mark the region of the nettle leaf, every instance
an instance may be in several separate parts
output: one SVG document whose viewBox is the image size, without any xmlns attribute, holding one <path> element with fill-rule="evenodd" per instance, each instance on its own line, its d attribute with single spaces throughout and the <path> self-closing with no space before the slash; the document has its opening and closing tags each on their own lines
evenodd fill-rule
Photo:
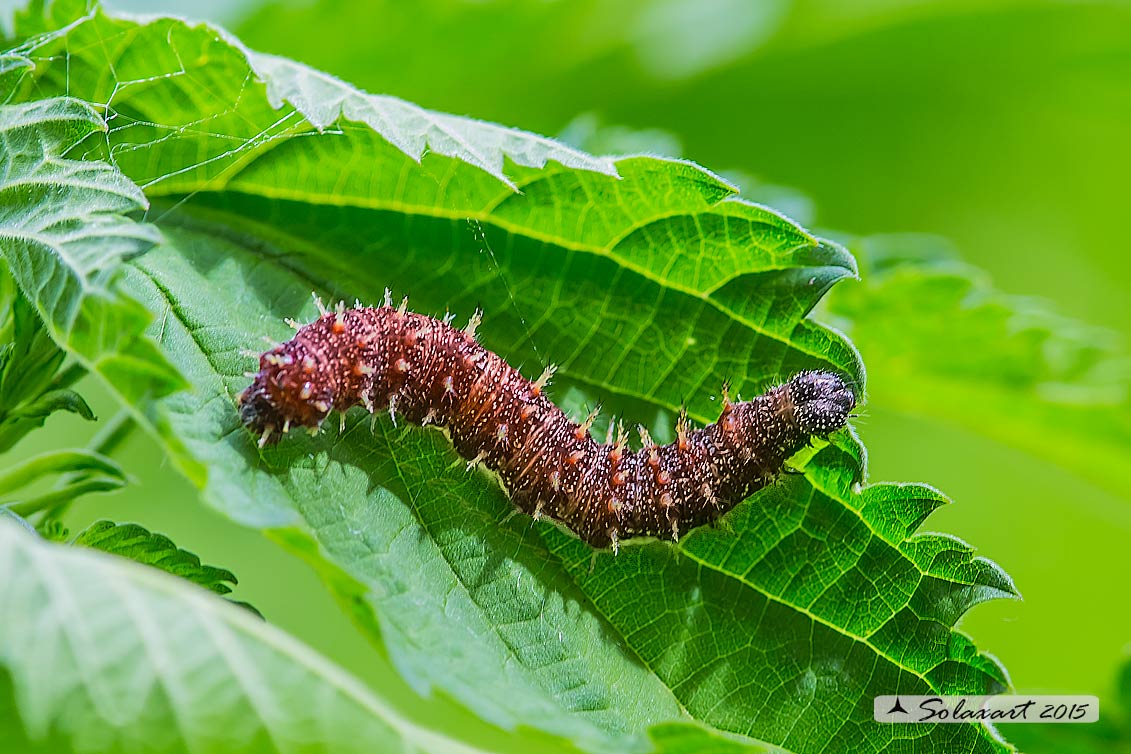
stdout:
<svg viewBox="0 0 1131 754">
<path fill-rule="evenodd" d="M 450 157 L 483 170 L 513 190 L 518 189 L 503 170 L 505 158 L 527 167 L 542 167 L 551 160 L 567 167 L 594 171 L 615 177 L 617 172 L 609 160 L 589 155 L 548 138 L 491 123 L 429 111 L 395 97 L 364 94 L 334 77 L 285 58 L 248 50 L 231 37 L 229 42 L 243 54 L 256 76 L 266 84 L 269 104 L 277 110 L 286 104 L 299 111 L 308 123 L 318 129 L 324 129 L 342 120 L 363 124 L 418 162 L 427 150 Z"/>
<path fill-rule="evenodd" d="M 99 751 L 105 754 L 159 752 L 370 752 L 374 751 L 471 752 L 468 747 L 422 729 L 370 693 L 361 682 L 269 624 L 203 590 L 155 570 L 88 550 L 48 543 L 0 518 L 0 601 L 7 615 L 0 623 L 0 749 L 7 752 Z"/>
<path fill-rule="evenodd" d="M 1131 447 L 1131 356 L 1117 334 L 1054 314 L 1046 303 L 1000 293 L 979 270 L 964 264 L 940 240 L 919 236 L 882 236 L 862 240 L 858 245 L 865 264 L 864 285 L 840 289 L 828 301 L 828 312 L 842 319 L 872 367 L 871 399 L 890 407 L 959 424 L 1062 465 L 1119 493 L 1131 493 L 1131 480 L 1126 473 L 1127 448 Z"/>
<path fill-rule="evenodd" d="M 361 621 L 417 690 L 449 693 L 494 725 L 550 731 L 590 750 L 640 751 L 652 747 L 762 749 L 756 738 L 791 751 L 1006 751 L 1009 747 L 980 725 L 881 726 L 871 722 L 872 696 L 883 693 L 994 693 L 1008 684 L 1003 670 L 952 627 L 964 610 L 984 598 L 1015 594 L 1007 576 L 955 538 L 915 532 L 943 496 L 923 485 L 860 485 L 864 452 L 850 435 L 803 458 L 807 473 L 761 492 L 725 519 L 725 528 L 696 530 L 674 547 L 657 543 L 600 554 L 547 523 L 516 516 L 495 482 L 467 471 L 441 434 L 352 413 L 343 427 L 260 450 L 238 421 L 234 404 L 253 362 L 240 349 L 263 349 L 259 337 L 290 338 L 283 317 L 312 318 L 309 292 L 378 303 L 386 286 L 411 296 L 412 309 L 434 315 L 484 306 L 483 342 L 532 375 L 551 359 L 562 364 L 554 394 L 604 404 L 631 420 L 668 426 L 681 403 L 701 422 L 715 419 L 722 381 L 747 394 L 803 368 L 836 369 L 863 387 L 863 369 L 851 343 L 806 315 L 833 283 L 856 274 L 852 256 L 769 209 L 743 201 L 725 181 L 691 163 L 643 157 L 601 161 L 552 146 L 545 139 L 421 111 L 355 91 L 296 64 L 250 55 L 214 29 L 167 18 L 137 23 L 96 13 L 62 32 L 39 39 L 23 51 L 37 66 L 24 98 L 63 89 L 103 105 L 110 125 L 98 148 L 147 190 L 164 242 L 128 264 L 123 283 L 157 318 L 151 332 L 194 389 L 160 401 L 172 419 L 163 439 L 208 472 L 198 479 L 208 502 L 237 520 L 263 528 L 306 558 L 365 615 Z"/>
<path fill-rule="evenodd" d="M 142 335 L 151 320 L 149 313 L 114 287 L 120 260 L 148 249 L 159 237 L 154 229 L 131 220 L 124 214 L 144 207 L 148 202 L 137 187 L 111 166 L 95 161 L 65 158 L 65 153 L 90 135 L 106 127 L 91 105 L 73 98 L 60 97 L 0 106 L 0 253 L 24 295 L 32 302 L 52 338 L 89 370 L 97 373 L 127 402 L 134 403 L 184 386 L 157 348 Z M 20 56 L 8 55 L 3 60 L 27 60 Z"/>
<path fill-rule="evenodd" d="M 151 566 L 188 580 L 220 595 L 229 594 L 238 582 L 234 574 L 225 569 L 203 565 L 195 554 L 178 548 L 167 536 L 154 533 L 137 524 L 117 524 L 111 521 L 101 520 L 93 523 L 74 539 L 74 543 L 120 556 Z"/>
<path fill-rule="evenodd" d="M 88 420 L 94 420 L 94 414 L 84 399 L 70 387 L 86 373 L 82 367 L 73 364 L 65 367 L 66 353 L 50 337 L 35 307 L 21 292 L 9 272 L 5 261 L 0 256 L 0 454 L 9 450 L 29 432 L 42 426 L 49 416 L 59 411 L 74 413 Z"/>
<path fill-rule="evenodd" d="M 50 451 L 18 462 L 0 474 L 0 499 L 15 492 L 21 488 L 47 476 L 57 474 L 78 474 L 113 478 L 124 484 L 126 480 L 126 474 L 114 460 L 94 451 L 83 449 L 70 449 Z"/>
</svg>

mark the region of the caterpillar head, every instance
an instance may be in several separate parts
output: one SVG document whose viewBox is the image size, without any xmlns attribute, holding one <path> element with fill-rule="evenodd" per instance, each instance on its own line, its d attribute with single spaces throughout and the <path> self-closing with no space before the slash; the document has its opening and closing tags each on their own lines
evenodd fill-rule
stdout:
<svg viewBox="0 0 1131 754">
<path fill-rule="evenodd" d="M 794 409 L 794 415 L 800 429 L 808 435 L 825 436 L 844 427 L 850 413 L 856 407 L 856 396 L 844 379 L 834 373 L 822 371 L 806 371 L 796 375 L 786 384 Z"/>
<path fill-rule="evenodd" d="M 251 385 L 239 396 L 240 419 L 251 431 L 260 436 L 260 445 L 278 442 L 284 432 L 293 427 L 318 427 L 333 407 L 334 381 L 320 374 L 318 361 L 291 341 L 260 356 L 260 369 Z"/>
</svg>

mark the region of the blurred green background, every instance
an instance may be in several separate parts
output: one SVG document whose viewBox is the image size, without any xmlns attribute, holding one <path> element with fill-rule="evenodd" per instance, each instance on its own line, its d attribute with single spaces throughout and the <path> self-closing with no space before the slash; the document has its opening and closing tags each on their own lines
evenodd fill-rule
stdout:
<svg viewBox="0 0 1131 754">
<path fill-rule="evenodd" d="M 251 47 L 296 58 L 374 92 L 393 94 L 435 109 L 483 118 L 551 135 L 583 132 L 595 123 L 668 132 L 634 137 L 639 145 L 681 154 L 710 168 L 793 188 L 810 201 L 794 204 L 809 227 L 850 233 L 913 232 L 945 235 L 1004 291 L 1047 298 L 1063 313 L 1125 333 L 1131 330 L 1131 294 L 1122 229 L 1131 159 L 1131 7 L 1124 3 L 894 0 L 660 0 L 348 2 L 169 2 L 117 0 L 110 7 L 210 18 L 226 25 Z M 929 481 L 957 503 L 934 514 L 924 528 L 957 533 L 1012 574 L 1025 600 L 979 605 L 961 623 L 983 649 L 1003 659 L 1019 691 L 1094 693 L 1113 700 L 1117 668 L 1131 638 L 1126 582 L 1131 506 L 1066 471 L 968 431 L 872 405 L 857 425 L 871 452 L 871 479 Z M 385 665 L 352 629 L 309 570 L 256 533 L 241 529 L 201 506 L 192 491 L 143 439 L 134 438 L 121 458 L 139 481 L 121 494 L 85 500 L 71 512 L 72 530 L 100 516 L 139 521 L 241 577 L 237 597 L 250 601 L 268 617 L 377 685 L 392 683 Z M 73 441 L 88 429 L 71 417 L 56 417 L 21 452 Z M 95 391 L 92 402 L 107 416 L 113 409 Z"/>
</svg>

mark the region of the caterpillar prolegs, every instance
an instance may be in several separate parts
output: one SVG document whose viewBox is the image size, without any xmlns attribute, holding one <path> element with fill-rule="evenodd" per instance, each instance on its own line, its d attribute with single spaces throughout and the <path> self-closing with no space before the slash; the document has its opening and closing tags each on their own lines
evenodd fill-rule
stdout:
<svg viewBox="0 0 1131 754">
<path fill-rule="evenodd" d="M 642 449 L 630 450 L 623 436 L 602 445 L 589 435 L 594 414 L 580 424 L 573 422 L 543 392 L 553 369 L 532 382 L 475 340 L 478 313 L 462 331 L 443 321 L 390 306 L 338 308 L 297 329 L 297 335 L 260 356 L 258 374 L 239 398 L 241 420 L 266 443 L 276 443 L 291 427 L 318 427 L 331 410 L 343 411 L 360 404 L 372 413 L 383 409 L 414 424 L 444 427 L 461 456 L 497 472 L 517 509 L 536 517 L 545 515 L 561 523 L 594 548 L 617 547 L 619 541 L 646 535 L 675 541 L 684 532 L 714 520 L 778 477 L 788 459 L 814 436 L 825 436 L 844 427 L 857 399 L 842 377 L 828 371 L 805 371 L 750 401 L 732 402 L 725 395 L 720 417 L 714 424 L 691 430 L 681 417 L 675 442 L 656 446 L 641 427 Z"/>
</svg>

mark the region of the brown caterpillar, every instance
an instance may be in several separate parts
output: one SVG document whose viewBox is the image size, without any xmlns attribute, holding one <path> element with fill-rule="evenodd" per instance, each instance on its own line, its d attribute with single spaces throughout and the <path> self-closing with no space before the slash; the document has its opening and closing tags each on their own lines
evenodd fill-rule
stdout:
<svg viewBox="0 0 1131 754">
<path fill-rule="evenodd" d="M 693 431 L 681 415 L 675 443 L 657 447 L 641 426 L 642 450 L 630 450 L 623 436 L 601 445 L 588 434 L 596 413 L 577 425 L 543 393 L 554 367 L 532 382 L 476 341 L 474 332 L 481 319 L 478 311 L 462 332 L 436 319 L 390 306 L 387 294 L 385 306 L 335 310 L 298 329 L 295 337 L 260 356 L 258 374 L 239 398 L 241 421 L 260 436 L 260 445 L 277 442 L 291 427 L 317 428 L 333 408 L 342 412 L 361 403 L 372 413 L 383 408 L 418 425 L 433 425 L 446 429 L 457 451 L 472 464 L 481 462 L 498 474 L 517 508 L 536 518 L 545 515 L 563 524 L 593 548 L 616 547 L 621 540 L 647 535 L 677 541 L 680 533 L 712 521 L 778 477 L 786 461 L 815 435 L 825 436 L 844 427 L 857 398 L 839 375 L 820 371 L 803 372 L 751 401 L 733 403 L 725 396 L 718 422 Z"/>
</svg>

